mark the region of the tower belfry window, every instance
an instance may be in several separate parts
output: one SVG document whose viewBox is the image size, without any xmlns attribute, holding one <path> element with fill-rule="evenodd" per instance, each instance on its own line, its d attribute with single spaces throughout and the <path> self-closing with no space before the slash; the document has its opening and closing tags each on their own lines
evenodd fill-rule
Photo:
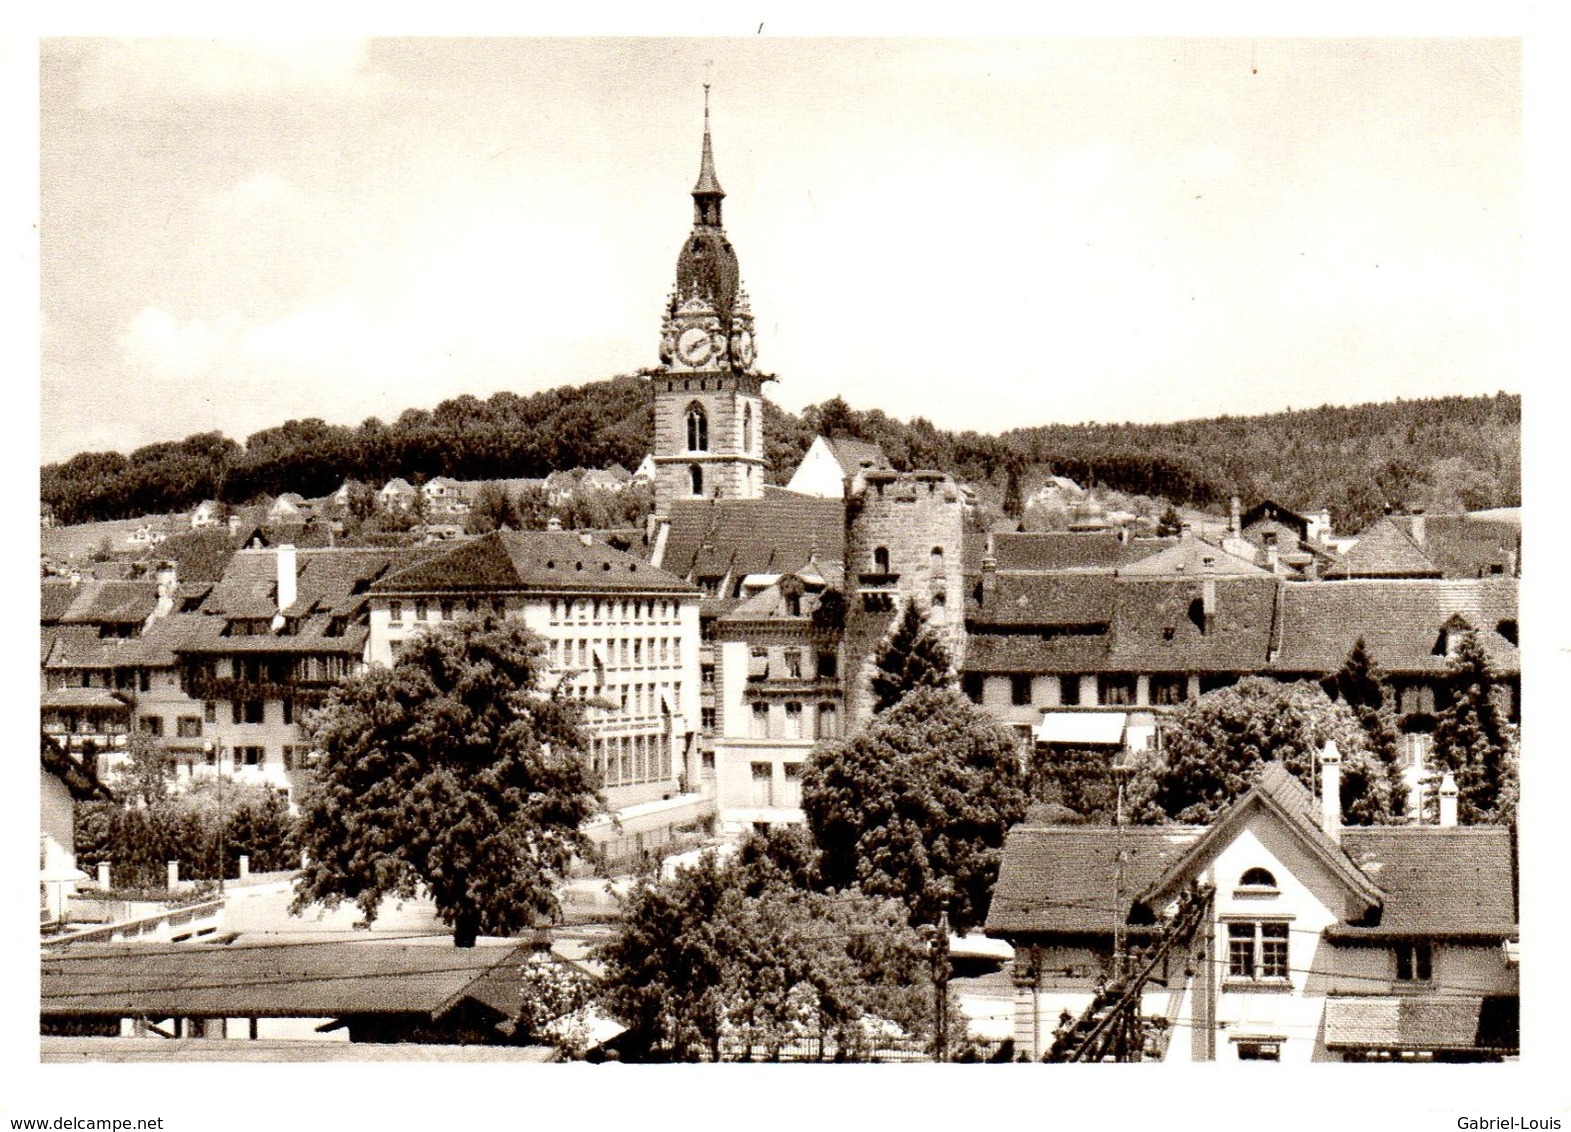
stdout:
<svg viewBox="0 0 1571 1132">
<path fill-rule="evenodd" d="M 691 492 L 693 496 L 698 497 L 703 495 L 703 473 L 702 469 L 699 465 L 695 464 L 689 466 L 689 472 Z"/>
<path fill-rule="evenodd" d="M 743 423 L 743 441 L 742 445 L 744 452 L 750 453 L 753 448 L 753 422 L 751 405 L 744 406 Z"/>
<path fill-rule="evenodd" d="M 689 451 L 708 451 L 707 417 L 701 405 L 695 403 L 689 406 L 686 417 L 687 437 L 687 446 Z"/>
</svg>

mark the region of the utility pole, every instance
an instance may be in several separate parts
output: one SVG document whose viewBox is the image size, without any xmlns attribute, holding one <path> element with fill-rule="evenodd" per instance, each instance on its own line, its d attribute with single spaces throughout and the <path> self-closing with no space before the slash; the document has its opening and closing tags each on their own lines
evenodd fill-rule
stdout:
<svg viewBox="0 0 1571 1132">
<path fill-rule="evenodd" d="M 935 1051 L 935 1061 L 941 1063 L 947 1061 L 947 1032 L 948 1026 L 947 995 L 950 973 L 949 948 L 949 919 L 946 909 L 940 915 L 931 943 L 932 978 L 934 987 Z"/>
</svg>

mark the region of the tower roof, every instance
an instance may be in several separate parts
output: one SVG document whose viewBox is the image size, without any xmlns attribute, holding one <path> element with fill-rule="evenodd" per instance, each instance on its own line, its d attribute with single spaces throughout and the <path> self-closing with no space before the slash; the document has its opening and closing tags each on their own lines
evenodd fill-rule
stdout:
<svg viewBox="0 0 1571 1132">
<path fill-rule="evenodd" d="M 692 192 L 694 197 L 707 196 L 722 198 L 726 195 L 715 174 L 709 121 L 708 84 L 705 83 L 704 129 L 701 159 L 701 168 L 698 180 Z"/>
</svg>

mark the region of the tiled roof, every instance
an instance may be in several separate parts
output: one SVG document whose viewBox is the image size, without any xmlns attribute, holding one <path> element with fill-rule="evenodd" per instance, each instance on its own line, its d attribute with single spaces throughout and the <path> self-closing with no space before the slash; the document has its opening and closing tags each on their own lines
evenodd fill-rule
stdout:
<svg viewBox="0 0 1571 1132">
<path fill-rule="evenodd" d="M 130 711 L 130 704 L 126 699 L 107 689 L 101 688 L 67 687 L 41 692 L 40 707 L 47 709 L 68 709 L 99 708 Z"/>
<path fill-rule="evenodd" d="M 378 593 L 409 593 L 502 589 L 572 590 L 589 592 L 618 591 L 692 592 L 692 587 L 675 575 L 591 538 L 587 545 L 576 532 L 559 531 L 497 532 L 462 543 L 413 566 L 389 575 L 371 588 Z"/>
<path fill-rule="evenodd" d="M 69 581 L 49 579 L 42 582 L 41 621 L 56 621 L 63 624 L 141 624 L 151 615 L 157 602 L 157 581 L 152 579 L 128 581 L 84 580 L 73 586 Z"/>
<path fill-rule="evenodd" d="M 757 573 L 777 573 L 801 568 L 815 554 L 819 561 L 843 559 L 844 505 L 841 499 L 808 496 L 781 490 L 767 490 L 761 498 L 744 500 L 676 500 L 671 503 L 670 525 L 662 567 L 677 576 L 695 579 Z"/>
<path fill-rule="evenodd" d="M 1358 535 L 1357 541 L 1338 562 L 1327 568 L 1327 576 L 1348 577 L 1439 577 L 1439 571 L 1435 564 L 1413 540 L 1411 536 L 1389 516 L 1384 516 Z"/>
<path fill-rule="evenodd" d="M 1125 827 L 1121 833 L 1124 855 L 1120 901 L 1114 900 L 1119 832 L 1111 826 L 1016 827 L 1009 832 L 987 919 L 986 932 L 1002 936 L 1036 933 L 1112 934 L 1115 911 L 1126 918 L 1134 896 L 1154 883 L 1204 832 L 1193 826 Z"/>
<path fill-rule="evenodd" d="M 1118 579 L 1109 666 L 1118 671 L 1253 672 L 1267 667 L 1278 584 L 1272 576 L 1254 577 L 1221 577 L 1214 579 L 1215 606 L 1208 628 L 1205 624 L 1203 605 L 1204 583 L 1201 578 Z"/>
<path fill-rule="evenodd" d="M 1453 1050 L 1494 1049 L 1513 1052 L 1519 1045 L 1519 999 L 1515 997 L 1444 996 L 1430 995 L 1412 997 L 1391 995 L 1383 996 L 1331 996 L 1326 1000 L 1324 1041 L 1328 1049 Z"/>
<path fill-rule="evenodd" d="M 425 1014 L 437 1019 L 468 998 L 468 988 L 497 969 L 522 971 L 528 945 L 460 948 L 388 943 L 334 941 L 233 946 L 136 944 L 80 945 L 42 955 L 41 1013 L 48 1015 L 105 1016 L 170 1016 L 335 1017 L 386 1014 Z M 495 980 L 489 980 L 487 1000 L 496 999 Z"/>
<path fill-rule="evenodd" d="M 1108 633 L 1066 634 L 970 632 L 967 639 L 963 668 L 968 672 L 987 673 L 1091 673 L 1109 670 L 1108 655 L 1111 641 Z"/>
<path fill-rule="evenodd" d="M 1264 521 L 1277 523 L 1294 527 L 1298 532 L 1298 537 L 1302 539 L 1307 537 L 1308 519 L 1284 506 L 1270 500 L 1264 500 L 1245 511 L 1240 517 L 1240 528 L 1246 530 L 1257 523 Z"/>
<path fill-rule="evenodd" d="M 47 669 L 105 669 L 139 667 L 168 667 L 175 661 L 163 637 L 156 632 L 163 619 L 159 619 L 142 636 L 131 638 L 100 638 L 95 628 L 84 626 L 42 627 L 43 651 L 42 666 Z"/>
<path fill-rule="evenodd" d="M 172 536 L 157 547 L 157 557 L 176 562 L 177 577 L 182 585 L 205 582 L 217 582 L 237 549 L 237 540 L 228 535 L 227 530 L 205 529 Z"/>
<path fill-rule="evenodd" d="M 1015 571 L 1041 572 L 1092 571 L 1110 572 L 1119 567 L 1152 555 L 1174 544 L 1171 539 L 1139 539 L 1123 542 L 1113 533 L 1031 532 L 995 532 L 994 537 L 994 557 L 1000 573 Z M 965 570 L 968 575 L 979 574 L 986 550 L 986 535 L 967 532 L 965 538 Z"/>
<path fill-rule="evenodd" d="M 823 438 L 826 446 L 846 476 L 852 475 L 862 467 L 862 461 L 869 461 L 872 468 L 889 468 L 891 464 L 879 443 L 842 436 Z"/>
<path fill-rule="evenodd" d="M 967 624 L 987 625 L 1077 626 L 1108 625 L 1113 620 L 1115 580 L 1111 574 L 1012 574 L 999 572 L 995 577 L 993 587 L 979 596 L 980 585 L 967 595 Z"/>
<path fill-rule="evenodd" d="M 1147 576 L 1153 577 L 1172 576 L 1194 577 L 1242 575 L 1271 577 L 1271 573 L 1249 561 L 1231 554 L 1201 538 L 1191 537 L 1179 541 L 1162 550 L 1120 567 L 1119 574 L 1126 577 Z"/>
<path fill-rule="evenodd" d="M 1501 675 L 1520 672 L 1518 648 L 1497 632 L 1501 622 L 1516 622 L 1518 581 L 1510 577 L 1466 580 L 1412 579 L 1376 579 L 1294 583 L 1283 586 L 1280 596 L 1279 652 L 1270 669 L 1291 673 L 1326 673 L 1338 670 L 1358 638 L 1362 636 L 1375 663 L 1389 674 L 1433 675 L 1446 671 L 1446 658 L 1439 648 L 1441 631 L 1450 617 L 1460 613 L 1478 632 L 1481 645 Z"/>
<path fill-rule="evenodd" d="M 1517 925 L 1515 859 L 1512 831 L 1506 826 L 1472 826 L 1468 827 L 1407 826 L 1401 827 L 1349 827 L 1342 831 L 1342 845 L 1354 862 L 1379 886 L 1384 896 L 1379 924 L 1372 927 L 1339 926 L 1334 933 L 1340 938 L 1416 935 L 1482 935 L 1500 939 L 1513 935 Z"/>
<path fill-rule="evenodd" d="M 1422 550 L 1446 578 L 1474 578 L 1499 573 L 1514 573 L 1520 557 L 1521 537 L 1520 523 L 1478 519 L 1471 515 L 1432 515 L 1424 517 Z M 1414 528 L 1413 516 L 1392 516 L 1393 520 L 1411 536 Z"/>
</svg>

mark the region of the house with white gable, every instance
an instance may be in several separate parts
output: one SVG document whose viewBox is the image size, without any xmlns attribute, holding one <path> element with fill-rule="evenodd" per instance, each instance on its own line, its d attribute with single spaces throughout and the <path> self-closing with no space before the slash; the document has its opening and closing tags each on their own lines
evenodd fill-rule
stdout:
<svg viewBox="0 0 1571 1132">
<path fill-rule="evenodd" d="M 1074 1037 L 1074 1019 L 1122 988 L 1138 995 L 1144 1058 L 1171 1061 L 1496 1061 L 1517 1055 L 1518 1039 L 1516 830 L 1506 826 L 1457 826 L 1454 783 L 1443 788 L 1440 824 L 1344 828 L 1340 819 L 1339 757 L 1331 745 L 1322 756 L 1323 800 L 1318 800 L 1278 762 L 1265 763 L 1253 787 L 1207 826 L 1020 826 L 1010 831 L 986 931 L 1015 947 L 1015 1047 L 1035 1061 Z M 1169 931 L 1178 905 L 1198 899 L 1205 905 L 1197 923 L 1145 978 L 1141 957 Z"/>
<path fill-rule="evenodd" d="M 844 484 L 846 477 L 853 475 L 861 468 L 887 469 L 892 465 L 878 443 L 843 437 L 817 436 L 809 447 L 786 489 L 793 492 L 825 498 L 844 499 Z"/>
</svg>

